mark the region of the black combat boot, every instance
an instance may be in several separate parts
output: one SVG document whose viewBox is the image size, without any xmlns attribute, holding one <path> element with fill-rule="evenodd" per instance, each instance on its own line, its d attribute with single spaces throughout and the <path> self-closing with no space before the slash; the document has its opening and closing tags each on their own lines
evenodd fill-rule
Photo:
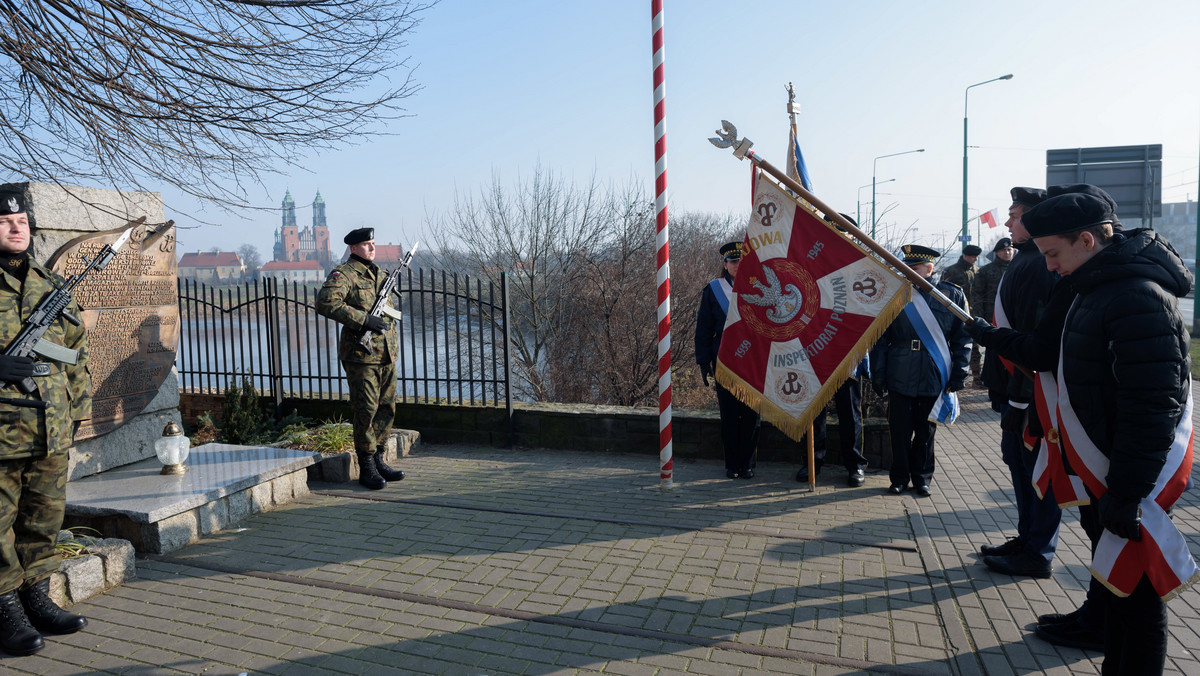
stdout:
<svg viewBox="0 0 1200 676">
<path fill-rule="evenodd" d="M 383 462 L 384 454 L 384 449 L 380 448 L 373 456 L 374 462 L 378 472 L 384 480 L 391 482 L 403 480 L 406 476 L 404 471 L 392 468 Z"/>
<path fill-rule="evenodd" d="M 31 655 L 42 649 L 44 645 L 43 638 L 30 624 L 19 599 L 16 590 L 0 595 L 0 646 L 6 653 L 17 656 Z"/>
<path fill-rule="evenodd" d="M 378 470 L 374 459 L 371 454 L 363 452 L 356 452 L 359 466 L 359 483 L 363 486 L 371 490 L 379 490 L 386 487 L 386 481 L 380 474 Z"/>
<path fill-rule="evenodd" d="M 18 594 L 30 622 L 42 633 L 60 635 L 78 632 L 88 623 L 85 617 L 62 610 L 49 596 L 49 577 L 20 589 Z"/>
</svg>

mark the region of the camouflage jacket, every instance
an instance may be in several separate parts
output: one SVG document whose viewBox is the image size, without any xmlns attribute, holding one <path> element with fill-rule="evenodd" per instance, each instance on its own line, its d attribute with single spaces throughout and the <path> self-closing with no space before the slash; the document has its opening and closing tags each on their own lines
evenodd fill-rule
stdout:
<svg viewBox="0 0 1200 676">
<path fill-rule="evenodd" d="M 72 445 L 75 423 L 91 417 L 91 378 L 88 364 L 86 334 L 83 326 L 76 327 L 60 317 L 43 336 L 46 340 L 79 351 L 79 358 L 75 366 L 51 361 L 51 372 L 49 376 L 33 378 L 39 390 L 35 394 L 23 395 L 15 386 L 7 385 L 0 390 L 0 397 L 39 399 L 49 404 L 45 409 L 0 404 L 0 459 L 8 460 L 38 456 L 51 452 L 64 452 Z M 24 284 L 6 272 L 0 272 L 0 346 L 6 347 L 20 331 L 26 319 L 45 295 L 65 281 L 31 259 Z M 75 316 L 80 316 L 79 308 L 73 300 L 67 310 Z"/>
<path fill-rule="evenodd" d="M 385 316 L 380 318 L 388 327 L 383 334 L 371 333 L 371 351 L 358 342 L 363 332 L 363 325 L 386 278 L 386 273 L 375 264 L 352 258 L 332 271 L 317 296 L 316 312 L 342 324 L 338 349 L 338 358 L 344 362 L 367 364 L 385 364 L 394 362 L 398 354 L 398 336 L 391 319 Z"/>
<path fill-rule="evenodd" d="M 1011 261 L 998 258 L 992 262 L 982 267 L 974 277 L 971 301 L 973 313 L 990 321 L 994 319 L 994 307 L 1000 282 Z"/>
<path fill-rule="evenodd" d="M 942 281 L 949 282 L 961 288 L 964 292 L 969 303 L 972 299 L 973 287 L 978 268 L 973 264 L 961 258 L 950 266 L 945 269 L 941 276 Z"/>
</svg>

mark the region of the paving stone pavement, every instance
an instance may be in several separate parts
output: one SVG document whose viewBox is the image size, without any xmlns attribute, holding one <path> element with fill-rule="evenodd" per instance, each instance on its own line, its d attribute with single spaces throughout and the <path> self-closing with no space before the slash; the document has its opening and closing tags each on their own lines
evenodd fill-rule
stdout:
<svg viewBox="0 0 1200 676">
<path fill-rule="evenodd" d="M 400 463 L 410 478 L 373 493 L 355 485 L 311 484 L 314 494 L 280 509 L 260 514 L 170 555 L 138 560 L 138 578 L 74 607 L 90 619 L 84 633 L 47 639 L 47 648 L 31 658 L 0 658 L 0 670 L 42 674 L 738 674 L 837 674 L 865 672 L 978 675 L 1099 673 L 1100 656 L 1043 644 L 1028 631 L 1037 613 L 1073 610 L 1087 584 L 1087 547 L 1073 510 L 1067 513 L 1052 579 L 1015 579 L 990 573 L 974 555 L 980 543 L 1001 541 L 1015 532 L 1010 483 L 999 456 L 999 420 L 978 391 L 967 391 L 959 423 L 938 429 L 934 497 L 887 496 L 885 471 L 871 471 L 863 488 L 844 488 L 845 471 L 829 467 L 813 493 L 794 481 L 795 464 L 762 465 L 753 480 L 726 480 L 720 462 L 678 460 L 673 491 L 660 489 L 656 456 L 422 445 Z M 1193 648 L 1200 645 L 1196 589 L 1171 602 L 1169 673 L 1200 674 Z M 1196 552 L 1200 552 L 1200 500 L 1194 491 L 1185 495 L 1175 517 Z"/>
</svg>

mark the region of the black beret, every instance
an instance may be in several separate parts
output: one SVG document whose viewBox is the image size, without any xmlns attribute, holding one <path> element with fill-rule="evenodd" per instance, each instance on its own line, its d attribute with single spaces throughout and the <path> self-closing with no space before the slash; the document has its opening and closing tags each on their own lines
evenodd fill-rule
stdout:
<svg viewBox="0 0 1200 676">
<path fill-rule="evenodd" d="M 966 256 L 977 256 L 981 254 L 983 250 L 978 246 L 969 244 L 962 249 L 962 254 Z"/>
<path fill-rule="evenodd" d="M 1111 211 L 1115 214 L 1118 205 L 1114 199 L 1104 190 L 1094 185 L 1088 184 L 1065 184 L 1048 187 L 1047 192 L 1048 197 L 1055 197 L 1063 194 L 1074 193 L 1087 194 L 1098 198 L 1107 203 Z"/>
<path fill-rule="evenodd" d="M 367 227 L 351 230 L 344 238 L 344 243 L 348 245 L 352 245 L 368 241 L 374 239 L 373 228 Z"/>
<path fill-rule="evenodd" d="M 1014 187 L 1009 191 L 1014 204 L 1019 204 L 1028 207 L 1036 206 L 1047 198 L 1047 191 L 1039 188 L 1019 187 Z"/>
<path fill-rule="evenodd" d="M 997 241 L 993 248 L 993 252 L 998 251 L 1005 248 L 1010 248 L 1013 246 L 1011 238 L 1002 238 Z"/>
<path fill-rule="evenodd" d="M 0 215 L 6 215 L 24 213 L 26 212 L 25 204 L 24 193 L 10 190 L 2 190 L 0 193 Z"/>
<path fill-rule="evenodd" d="M 725 261 L 729 262 L 738 261 L 743 257 L 742 247 L 743 243 L 739 241 L 737 242 L 729 242 L 721 247 L 720 252 Z"/>
<path fill-rule="evenodd" d="M 1036 238 L 1073 232 L 1104 223 L 1112 223 L 1114 219 L 1112 209 L 1103 199 L 1087 193 L 1065 193 L 1048 199 L 1022 215 L 1022 222 L 1031 237 Z"/>
<path fill-rule="evenodd" d="M 931 263 L 941 256 L 939 251 L 925 246 L 909 244 L 901 247 L 902 253 L 902 259 L 904 263 Z"/>
</svg>

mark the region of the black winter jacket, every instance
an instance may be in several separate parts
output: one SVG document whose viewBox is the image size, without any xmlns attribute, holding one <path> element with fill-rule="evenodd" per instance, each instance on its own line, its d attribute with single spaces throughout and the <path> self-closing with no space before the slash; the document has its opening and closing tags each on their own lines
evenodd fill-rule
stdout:
<svg viewBox="0 0 1200 676">
<path fill-rule="evenodd" d="M 1107 487 L 1116 498 L 1139 499 L 1149 495 L 1164 464 L 1190 393 L 1189 335 L 1176 300 L 1192 289 L 1193 277 L 1174 249 L 1153 230 L 1142 229 L 1115 234 L 1115 240 L 1066 278 L 1078 295 L 1065 320 L 1062 347 L 1062 371 L 1071 403 L 1090 439 L 1110 459 Z"/>
</svg>

